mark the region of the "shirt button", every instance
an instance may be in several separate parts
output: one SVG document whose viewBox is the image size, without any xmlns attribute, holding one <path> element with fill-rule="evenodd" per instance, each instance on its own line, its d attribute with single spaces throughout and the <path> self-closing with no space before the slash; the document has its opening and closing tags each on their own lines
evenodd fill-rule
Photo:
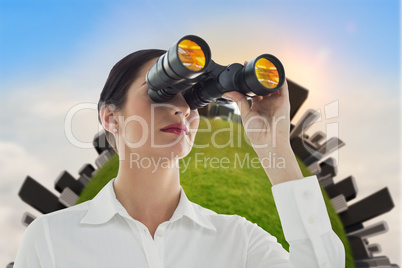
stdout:
<svg viewBox="0 0 402 268">
<path fill-rule="evenodd" d="M 312 216 L 311 215 L 308 219 L 308 221 L 310 224 L 314 224 L 315 222 L 315 218 Z"/>
<path fill-rule="evenodd" d="M 161 230 L 157 230 L 156 234 L 158 235 L 156 236 L 163 237 L 164 233 L 164 231 L 160 229 Z"/>
<path fill-rule="evenodd" d="M 310 200 L 311 199 L 311 195 L 310 191 L 304 191 L 302 194 L 303 199 L 306 200 Z"/>
</svg>

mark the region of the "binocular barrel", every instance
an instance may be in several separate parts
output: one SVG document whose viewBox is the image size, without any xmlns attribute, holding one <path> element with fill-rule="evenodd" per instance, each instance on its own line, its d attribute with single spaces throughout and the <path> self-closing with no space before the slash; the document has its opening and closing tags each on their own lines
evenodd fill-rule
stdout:
<svg viewBox="0 0 402 268">
<path fill-rule="evenodd" d="M 209 46 L 204 40 L 197 36 L 191 35 L 183 37 L 172 46 L 165 54 L 161 56 L 148 72 L 146 77 L 146 81 L 149 87 L 148 94 L 152 100 L 159 103 L 168 101 L 177 94 L 183 92 L 184 97 L 191 109 L 196 109 L 202 107 L 219 98 L 226 92 L 233 91 L 237 91 L 246 96 L 252 97 L 258 95 L 263 96 L 278 90 L 283 84 L 285 80 L 285 74 L 284 69 L 280 61 L 272 55 L 268 54 L 261 55 L 249 62 L 244 66 L 240 64 L 236 63 L 226 66 L 219 65 L 212 60 Z"/>
</svg>

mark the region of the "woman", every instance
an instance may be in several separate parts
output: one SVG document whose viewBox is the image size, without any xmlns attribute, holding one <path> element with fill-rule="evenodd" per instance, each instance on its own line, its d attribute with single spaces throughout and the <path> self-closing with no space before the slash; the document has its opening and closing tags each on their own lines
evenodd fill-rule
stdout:
<svg viewBox="0 0 402 268">
<path fill-rule="evenodd" d="M 15 267 L 262 267 L 344 267 L 345 259 L 343 245 L 332 230 L 316 177 L 303 178 L 289 143 L 289 101 L 287 84 L 272 95 L 255 97 L 250 108 L 244 96 L 237 92 L 226 93 L 224 97 L 234 100 L 239 107 L 247 135 L 261 161 L 274 153 L 285 160 L 286 168 L 264 168 L 273 185 L 272 189 L 286 238 L 290 245 L 290 253 L 284 250 L 275 238 L 256 225 L 239 216 L 220 215 L 190 202 L 180 185 L 178 161 L 189 153 L 193 144 L 199 120 L 197 110 L 191 110 L 181 94 L 177 95 L 167 103 L 157 104 L 148 97 L 145 77 L 147 72 L 165 51 L 159 50 L 143 50 L 131 54 L 119 61 L 111 71 L 99 100 L 99 118 L 107 134 L 107 138 L 119 155 L 120 164 L 117 176 L 104 187 L 93 200 L 37 218 L 27 229 L 15 262 Z M 134 156 L 156 162 L 160 159 L 169 159 L 169 165 L 145 167 L 132 162 Z M 268 130 L 256 132 L 255 128 Z"/>
</svg>

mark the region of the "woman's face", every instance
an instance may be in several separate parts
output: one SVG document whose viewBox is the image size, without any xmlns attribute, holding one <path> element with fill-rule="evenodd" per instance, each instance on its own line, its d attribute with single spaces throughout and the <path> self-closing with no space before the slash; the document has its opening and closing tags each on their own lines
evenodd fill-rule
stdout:
<svg viewBox="0 0 402 268">
<path fill-rule="evenodd" d="M 197 109 L 191 111 L 182 94 L 177 94 L 174 98 L 167 102 L 163 103 L 155 103 L 148 95 L 148 86 L 145 80 L 146 74 L 158 59 L 154 59 L 145 64 L 141 70 L 137 79 L 133 82 L 128 91 L 126 103 L 120 112 L 119 121 L 119 133 L 118 137 L 119 141 L 119 152 L 124 152 L 120 149 L 126 150 L 124 154 L 132 159 L 138 157 L 151 157 L 160 156 L 158 157 L 180 158 L 185 157 L 191 150 L 199 123 L 199 117 Z M 184 127 L 189 131 L 179 131 L 180 125 L 177 125 L 166 129 L 167 126 L 177 123 Z"/>
</svg>

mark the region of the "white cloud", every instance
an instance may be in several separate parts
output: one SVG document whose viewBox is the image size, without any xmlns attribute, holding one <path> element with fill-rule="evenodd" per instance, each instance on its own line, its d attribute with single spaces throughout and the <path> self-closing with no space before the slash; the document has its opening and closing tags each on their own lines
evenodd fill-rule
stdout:
<svg viewBox="0 0 402 268">
<path fill-rule="evenodd" d="M 2 180 L 2 188 L 5 184 L 14 182 L 16 177 L 21 177 L 25 176 L 28 170 L 36 174 L 46 174 L 46 168 L 44 164 L 38 159 L 34 156 L 29 154 L 23 147 L 15 143 L 10 142 L 6 142 L 0 141 L 0 169 Z"/>
<path fill-rule="evenodd" d="M 32 81 L 30 85 L 18 85 L 11 95 L 6 97 L 1 109 L 6 112 L 0 113 L 0 120 L 4 126 L 0 135 L 0 219 L 0 265 L 4 265 L 13 260 L 16 253 L 25 228 L 20 221 L 25 210 L 37 215 L 41 214 L 22 202 L 18 196 L 18 192 L 26 176 L 29 175 L 50 190 L 57 194 L 53 188 L 55 179 L 61 171 L 66 170 L 77 177 L 79 168 L 86 163 L 93 164 L 97 154 L 94 149 L 82 149 L 74 147 L 65 137 L 64 128 L 64 120 L 68 109 L 83 101 L 68 89 L 69 85 L 59 86 L 57 91 L 51 83 Z M 97 116 L 95 111 L 81 111 L 73 118 L 71 126 L 74 134 L 80 140 L 91 143 L 98 130 Z"/>
<path fill-rule="evenodd" d="M 38 176 L 47 174 L 46 166 L 36 157 L 30 154 L 20 145 L 10 142 L 6 142 L 0 141 L 0 175 L 1 179 L 0 190 L 0 217 L 3 221 L 0 221 L 0 250 L 0 263 L 5 266 L 8 263 L 13 260 L 12 257 L 16 253 L 24 228 L 22 224 L 20 224 L 23 210 L 26 206 L 19 200 L 18 191 L 23 181 L 28 173 L 33 174 Z"/>
</svg>

